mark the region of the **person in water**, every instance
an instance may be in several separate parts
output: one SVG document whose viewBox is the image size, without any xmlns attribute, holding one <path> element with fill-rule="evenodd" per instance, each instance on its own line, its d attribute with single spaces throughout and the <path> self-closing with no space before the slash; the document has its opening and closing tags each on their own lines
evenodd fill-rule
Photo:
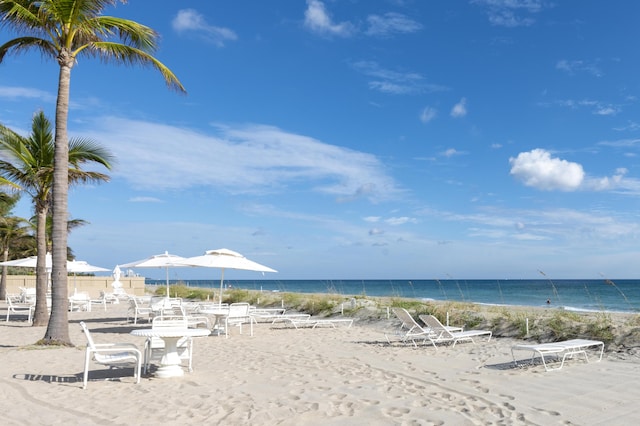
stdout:
<svg viewBox="0 0 640 426">
<path fill-rule="evenodd" d="M 547 299 L 546 304 L 549 305 L 550 305 L 551 301 L 550 303 L 550 299 Z"/>
</svg>

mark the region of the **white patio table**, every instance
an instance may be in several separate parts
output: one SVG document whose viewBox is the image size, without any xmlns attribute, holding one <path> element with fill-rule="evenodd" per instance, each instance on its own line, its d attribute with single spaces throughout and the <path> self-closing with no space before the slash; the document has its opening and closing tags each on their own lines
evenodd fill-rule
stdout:
<svg viewBox="0 0 640 426">
<path fill-rule="evenodd" d="M 181 366 L 181 361 L 177 349 L 177 344 L 178 340 L 184 337 L 201 337 L 208 336 L 211 332 L 210 330 L 198 328 L 175 328 L 165 327 L 153 329 L 140 329 L 132 330 L 130 334 L 135 336 L 144 337 L 158 337 L 163 339 L 165 345 L 163 357 L 161 359 L 160 366 L 154 375 L 159 378 L 166 378 L 183 376 L 184 372 Z"/>
<path fill-rule="evenodd" d="M 197 313 L 212 317 L 214 317 L 214 321 L 211 325 L 211 330 L 219 332 L 222 323 L 224 323 L 225 319 L 229 314 L 229 308 L 228 307 L 224 308 L 209 308 L 199 309 Z"/>
</svg>

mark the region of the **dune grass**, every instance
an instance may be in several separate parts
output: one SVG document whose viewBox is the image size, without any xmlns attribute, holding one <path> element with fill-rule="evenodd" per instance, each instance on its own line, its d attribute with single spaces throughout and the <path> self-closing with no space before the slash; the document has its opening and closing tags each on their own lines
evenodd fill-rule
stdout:
<svg viewBox="0 0 640 426">
<path fill-rule="evenodd" d="M 609 343 L 615 341 L 618 331 L 610 315 L 603 312 L 585 314 L 557 309 L 529 309 L 522 307 L 486 306 L 465 302 L 441 301 L 422 301 L 410 298 L 388 297 L 347 296 L 333 293 L 321 294 L 278 292 L 264 292 L 234 288 L 223 291 L 223 303 L 246 302 L 256 306 L 285 308 L 288 312 L 298 312 L 318 316 L 346 315 L 369 321 L 394 320 L 390 309 L 396 307 L 406 308 L 415 318 L 422 314 L 434 315 L 442 322 L 470 329 L 478 328 L 491 329 L 497 337 L 501 336 L 544 341 L 556 341 L 574 338 L 581 338 L 599 340 Z M 217 301 L 219 290 L 196 288 L 183 285 L 171 285 L 170 296 L 197 301 Z M 632 315 L 627 321 L 626 327 L 640 327 L 640 315 Z M 165 286 L 158 286 L 153 294 L 165 296 Z"/>
</svg>

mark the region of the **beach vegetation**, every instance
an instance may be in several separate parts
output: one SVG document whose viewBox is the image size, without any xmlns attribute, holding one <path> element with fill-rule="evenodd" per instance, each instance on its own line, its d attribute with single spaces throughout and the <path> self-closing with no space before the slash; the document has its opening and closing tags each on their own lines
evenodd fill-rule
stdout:
<svg viewBox="0 0 640 426">
<path fill-rule="evenodd" d="M 424 309 L 425 303 L 421 301 L 412 299 L 400 298 L 390 298 L 390 308 L 403 308 L 407 310 L 417 310 Z M 426 313 L 426 311 L 423 312 Z"/>
<path fill-rule="evenodd" d="M 4 154 L 0 164 L 0 174 L 15 185 L 17 189 L 26 193 L 31 197 L 36 217 L 36 252 L 37 256 L 36 277 L 36 304 L 33 322 L 34 326 L 46 325 L 49 317 L 46 296 L 48 288 L 48 274 L 46 266 L 46 255 L 51 249 L 51 223 L 50 219 L 54 173 L 54 138 L 51 123 L 41 110 L 33 116 L 30 135 L 25 137 L 0 124 L 0 151 Z M 68 184 L 74 184 L 107 181 L 109 177 L 101 172 L 84 170 L 82 166 L 88 163 L 99 164 L 110 170 L 112 157 L 110 152 L 91 140 L 80 138 L 72 138 L 68 143 Z"/>
<path fill-rule="evenodd" d="M 598 313 L 591 319 L 587 321 L 585 333 L 592 339 L 604 341 L 606 345 L 614 340 L 614 327 L 610 315 L 603 313 Z"/>
<path fill-rule="evenodd" d="M 71 73 L 73 67 L 83 58 L 98 58 L 106 63 L 149 66 L 158 70 L 170 88 L 185 92 L 184 88 L 172 71 L 153 56 L 157 49 L 159 36 L 153 29 L 130 20 L 103 15 L 104 9 L 117 4 L 119 0 L 0 0 L 0 25 L 17 33 L 18 37 L 4 42 L 0 47 L 0 64 L 8 54 L 20 54 L 32 50 L 39 52 L 44 58 L 53 60 L 59 67 L 55 120 L 55 130 L 51 205 L 53 213 L 52 238 L 52 309 L 44 339 L 70 343 L 67 303 L 68 298 L 66 266 L 68 231 L 67 226 L 69 174 L 69 150 L 68 125 Z"/>
<path fill-rule="evenodd" d="M 175 297 L 190 300 L 204 301 L 213 298 L 213 291 L 209 289 L 194 287 L 179 284 L 169 286 L 169 293 L 170 297 Z M 157 286 L 153 294 L 156 296 L 166 296 L 166 286 Z"/>
<path fill-rule="evenodd" d="M 634 315 L 629 319 L 628 324 L 631 326 L 640 326 L 640 315 Z"/>
</svg>

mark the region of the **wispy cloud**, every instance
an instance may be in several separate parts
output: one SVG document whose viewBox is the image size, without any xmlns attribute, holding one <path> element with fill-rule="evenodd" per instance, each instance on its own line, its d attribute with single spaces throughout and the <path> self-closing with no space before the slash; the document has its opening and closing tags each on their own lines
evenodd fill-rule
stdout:
<svg viewBox="0 0 640 426">
<path fill-rule="evenodd" d="M 585 72 L 592 75 L 596 77 L 601 77 L 604 75 L 602 71 L 596 65 L 579 60 L 559 60 L 556 64 L 556 69 L 560 70 L 570 75 L 573 75 L 579 72 Z"/>
<path fill-rule="evenodd" d="M 532 26 L 535 22 L 534 15 L 542 11 L 547 5 L 544 0 L 471 0 L 471 2 L 480 5 L 486 9 L 489 21 L 492 25 L 512 28 L 526 26 Z"/>
<path fill-rule="evenodd" d="M 573 109 L 580 109 L 585 108 L 590 109 L 592 114 L 605 116 L 616 115 L 622 111 L 621 107 L 617 105 L 588 99 L 577 100 L 569 99 L 562 100 L 557 100 L 550 103 L 541 103 L 542 106 L 556 105 L 561 107 Z"/>
<path fill-rule="evenodd" d="M 172 21 L 172 27 L 176 32 L 181 33 L 192 34 L 202 39 L 219 47 L 223 47 L 226 41 L 233 41 L 237 39 L 235 32 L 227 28 L 214 26 L 207 23 L 203 15 L 192 9 L 181 9 L 177 14 Z"/>
<path fill-rule="evenodd" d="M 467 154 L 465 152 L 459 151 L 454 148 L 449 148 L 439 154 L 442 156 L 448 158 L 455 156 Z"/>
<path fill-rule="evenodd" d="M 133 197 L 129 199 L 129 202 L 140 203 L 160 203 L 164 202 L 160 199 L 155 197 L 143 196 L 139 196 L 137 197 Z"/>
<path fill-rule="evenodd" d="M 583 243 L 585 239 L 609 241 L 616 239 L 626 239 L 633 240 L 640 236 L 640 226 L 634 218 L 627 218 L 623 215 L 619 215 L 614 211 L 609 212 L 600 210 L 593 212 L 559 208 L 555 209 L 502 209 L 494 207 L 479 208 L 477 213 L 463 214 L 439 210 L 425 209 L 418 213 L 422 215 L 467 225 L 468 235 L 477 238 L 484 238 L 505 241 L 513 240 L 522 241 L 534 241 L 550 240 L 569 243 L 573 241 L 579 244 Z"/>
<path fill-rule="evenodd" d="M 432 121 L 437 115 L 437 111 L 435 108 L 431 107 L 425 107 L 422 111 L 420 115 L 420 121 L 423 123 L 428 123 Z"/>
<path fill-rule="evenodd" d="M 323 2 L 318 0 L 307 0 L 307 8 L 304 14 L 304 26 L 312 32 L 323 35 L 332 36 L 347 37 L 354 33 L 355 29 L 354 25 L 348 21 L 337 23 L 334 22 L 332 17 L 327 11 Z"/>
<path fill-rule="evenodd" d="M 366 17 L 366 24 L 364 30 L 358 25 L 348 20 L 336 22 L 323 1 L 317 0 L 307 0 L 307 7 L 304 14 L 304 27 L 310 31 L 319 35 L 332 37 L 332 36 L 344 38 L 362 34 L 362 35 L 374 37 L 389 37 L 399 34 L 405 34 L 414 33 L 422 29 L 422 24 L 401 13 L 391 12 L 380 14 L 373 14 Z"/>
<path fill-rule="evenodd" d="M 421 30 L 422 26 L 420 23 L 402 14 L 390 12 L 383 15 L 371 15 L 367 17 L 368 28 L 364 31 L 366 35 L 377 36 L 388 36 L 400 33 L 413 33 Z"/>
<path fill-rule="evenodd" d="M 375 61 L 359 61 L 352 64 L 353 68 L 367 76 L 372 78 L 368 85 L 371 89 L 385 93 L 394 94 L 414 94 L 435 92 L 448 90 L 446 87 L 438 85 L 425 83 L 423 75 L 413 72 L 402 72 L 390 70 L 383 68 Z"/>
<path fill-rule="evenodd" d="M 40 100 L 47 102 L 54 102 L 56 99 L 56 95 L 49 92 L 31 88 L 10 86 L 0 86 L 0 98 L 4 99 L 13 100 L 35 99 Z"/>
<path fill-rule="evenodd" d="M 162 190 L 206 186 L 233 193 L 258 193 L 281 192 L 293 188 L 302 188 L 333 196 L 342 202 L 360 198 L 377 201 L 395 198 L 403 192 L 387 173 L 383 164 L 374 155 L 328 144 L 307 136 L 291 133 L 272 126 L 250 124 L 241 126 L 215 125 L 210 135 L 164 124 L 106 116 L 87 124 L 87 131 L 82 134 L 91 137 L 111 149 L 119 159 L 119 167 L 114 174 L 128 181 L 136 188 Z"/>
</svg>

